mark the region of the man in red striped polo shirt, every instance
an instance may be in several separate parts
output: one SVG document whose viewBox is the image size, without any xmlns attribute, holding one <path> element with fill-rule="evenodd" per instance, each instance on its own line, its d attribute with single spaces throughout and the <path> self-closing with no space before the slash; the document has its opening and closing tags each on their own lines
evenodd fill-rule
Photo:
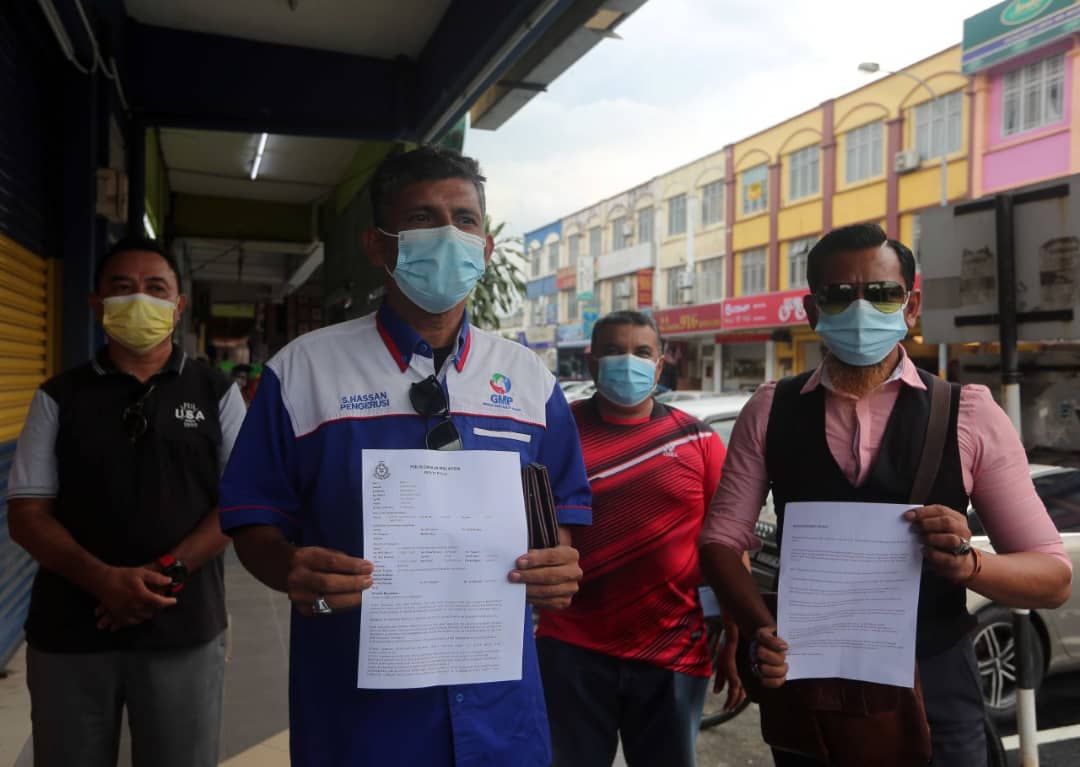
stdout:
<svg viewBox="0 0 1080 767">
<path fill-rule="evenodd" d="M 541 613 L 537 645 L 553 740 L 553 767 L 610 767 L 621 734 L 627 764 L 693 767 L 698 724 L 712 669 L 697 588 L 701 582 L 696 545 L 706 509 L 718 484 L 726 447 L 707 425 L 684 413 L 654 401 L 652 395 L 661 367 L 661 340 L 653 319 L 639 312 L 620 310 L 597 321 L 587 361 L 598 394 L 573 406 L 593 496 L 593 526 L 573 529 L 573 546 L 579 550 L 584 577 L 569 609 Z M 743 694 L 732 664 L 725 671 L 736 686 L 727 703 L 736 706 Z"/>
</svg>

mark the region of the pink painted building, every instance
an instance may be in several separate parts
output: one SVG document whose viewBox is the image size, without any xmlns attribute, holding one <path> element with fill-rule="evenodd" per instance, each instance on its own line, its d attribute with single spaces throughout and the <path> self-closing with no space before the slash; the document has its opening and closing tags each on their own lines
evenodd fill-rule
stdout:
<svg viewBox="0 0 1080 767">
<path fill-rule="evenodd" d="M 973 108 L 970 169 L 972 197 L 979 197 L 1056 178 L 1080 173 L 1080 71 L 1080 3 L 1076 0 L 1015 0 L 998 4 L 964 22 L 963 71 L 972 76 Z"/>
</svg>

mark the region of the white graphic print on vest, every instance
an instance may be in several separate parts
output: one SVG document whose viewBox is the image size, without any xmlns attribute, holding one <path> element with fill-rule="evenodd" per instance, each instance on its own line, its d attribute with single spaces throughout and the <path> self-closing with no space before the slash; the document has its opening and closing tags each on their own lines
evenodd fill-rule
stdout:
<svg viewBox="0 0 1080 767">
<path fill-rule="evenodd" d="M 175 408 L 174 413 L 176 419 L 182 421 L 186 428 L 197 428 L 200 422 L 205 421 L 205 416 L 199 407 L 195 403 L 185 402 Z"/>
</svg>

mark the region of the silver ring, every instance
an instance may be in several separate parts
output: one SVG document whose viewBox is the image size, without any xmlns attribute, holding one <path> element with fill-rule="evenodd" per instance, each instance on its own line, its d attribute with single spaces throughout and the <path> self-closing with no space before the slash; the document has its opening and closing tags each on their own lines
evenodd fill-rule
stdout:
<svg viewBox="0 0 1080 767">
<path fill-rule="evenodd" d="M 319 615 L 330 615 L 333 611 L 327 602 L 324 597 L 320 596 L 314 601 L 312 608 L 314 614 Z"/>
<path fill-rule="evenodd" d="M 961 538 L 961 544 L 952 550 L 953 555 L 961 556 L 967 554 L 971 551 L 971 543 L 969 538 Z"/>
<path fill-rule="evenodd" d="M 751 664 L 750 670 L 753 676 L 759 679 L 763 678 L 762 677 L 760 667 L 758 663 L 755 662 Z"/>
</svg>

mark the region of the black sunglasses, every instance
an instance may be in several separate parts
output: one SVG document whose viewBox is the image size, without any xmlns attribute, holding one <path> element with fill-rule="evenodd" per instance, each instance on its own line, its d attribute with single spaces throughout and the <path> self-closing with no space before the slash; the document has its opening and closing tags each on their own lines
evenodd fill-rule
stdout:
<svg viewBox="0 0 1080 767">
<path fill-rule="evenodd" d="M 425 439 L 425 446 L 431 450 L 463 450 L 461 437 L 450 416 L 448 404 L 445 393 L 437 378 L 432 375 L 419 382 L 412 384 L 409 391 L 410 403 L 416 412 L 425 417 L 441 416 L 442 420 L 427 432 Z"/>
<path fill-rule="evenodd" d="M 815 301 L 822 312 L 828 315 L 836 315 L 841 313 L 860 297 L 864 299 L 880 312 L 887 314 L 894 313 L 902 308 L 907 298 L 908 292 L 904 286 L 894 281 L 874 281 L 861 283 L 835 283 L 827 285 L 815 293 Z"/>
<path fill-rule="evenodd" d="M 136 401 L 124 409 L 122 416 L 122 425 L 130 441 L 134 443 L 145 434 L 148 428 L 148 421 L 144 412 L 145 405 L 150 395 L 155 390 L 155 385 L 151 385 L 144 391 Z"/>
</svg>

